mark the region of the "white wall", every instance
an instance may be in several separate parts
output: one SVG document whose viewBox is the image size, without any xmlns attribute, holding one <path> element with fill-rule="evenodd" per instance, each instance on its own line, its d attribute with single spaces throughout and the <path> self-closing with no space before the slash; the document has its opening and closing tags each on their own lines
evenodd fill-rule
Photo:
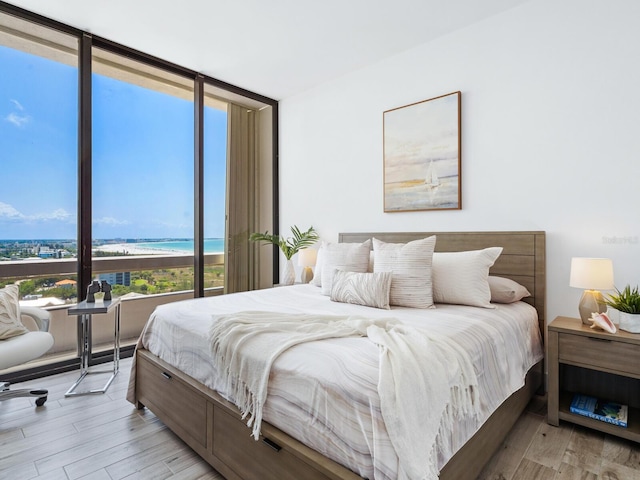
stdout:
<svg viewBox="0 0 640 480">
<path fill-rule="evenodd" d="M 576 316 L 581 291 L 568 286 L 570 258 L 574 256 L 612 257 L 617 287 L 640 283 L 640 172 L 639 161 L 640 151 L 640 3 L 635 0 L 536 0 L 280 102 L 280 186 L 281 230 L 286 232 L 292 223 L 304 228 L 312 224 L 325 240 L 335 241 L 339 231 L 388 231 L 543 230 L 547 232 L 547 318 L 559 315 Z M 383 172 L 382 129 L 383 111 L 458 90 L 462 91 L 462 210 L 401 213 L 383 213 Z"/>
</svg>

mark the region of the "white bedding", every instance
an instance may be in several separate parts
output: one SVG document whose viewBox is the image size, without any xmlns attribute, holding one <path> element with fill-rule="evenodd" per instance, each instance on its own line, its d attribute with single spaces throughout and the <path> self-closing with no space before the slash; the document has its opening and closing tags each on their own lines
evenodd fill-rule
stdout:
<svg viewBox="0 0 640 480">
<path fill-rule="evenodd" d="M 157 307 L 141 336 L 141 344 L 152 353 L 230 399 L 212 361 L 208 332 L 214 315 L 253 310 L 288 313 L 311 313 L 325 315 L 356 315 L 372 318 L 395 318 L 411 326 L 454 338 L 469 354 L 476 370 L 481 398 L 479 422 L 472 418 L 461 419 L 452 430 L 438 438 L 438 466 L 442 467 L 504 400 L 523 385 L 526 372 L 543 357 L 536 311 L 529 305 L 521 302 L 505 305 L 496 305 L 495 309 L 438 304 L 436 309 L 393 308 L 386 310 L 333 302 L 312 284 L 285 287 L 172 303 Z M 365 338 L 335 338 L 293 346 L 275 360 L 269 380 L 268 394 L 263 413 L 265 420 L 324 455 L 346 466 L 363 477 L 373 479 L 392 479 L 397 477 L 398 461 L 382 419 L 377 389 L 379 354 L 377 346 Z M 429 406 L 425 404 L 425 414 L 429 414 Z"/>
</svg>

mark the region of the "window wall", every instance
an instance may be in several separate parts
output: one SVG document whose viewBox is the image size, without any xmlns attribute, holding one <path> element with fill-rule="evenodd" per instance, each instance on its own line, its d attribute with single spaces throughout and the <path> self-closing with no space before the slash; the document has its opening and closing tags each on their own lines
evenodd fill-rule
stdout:
<svg viewBox="0 0 640 480">
<path fill-rule="evenodd" d="M 241 234 L 247 236 L 251 229 L 276 231 L 277 193 L 273 172 L 277 165 L 277 102 L 101 38 L 0 2 L 0 166 L 4 188 L 0 192 L 0 285 L 15 281 L 24 287 L 22 303 L 55 294 L 61 304 L 49 305 L 57 351 L 66 349 L 75 356 L 75 319 L 66 315 L 66 305 L 84 298 L 87 282 L 96 277 L 117 283 L 113 291 L 123 297 L 122 330 L 133 343 L 155 305 L 189 297 L 221 293 L 229 275 L 228 256 L 228 238 L 238 238 L 238 232 L 228 232 L 239 190 L 244 196 L 250 189 L 256 213 Z M 245 184 L 230 184 L 228 176 L 249 166 L 228 147 L 233 123 L 229 121 L 229 108 L 247 111 L 256 120 L 245 139 L 256 160 Z M 273 263 L 248 263 L 245 257 L 241 268 L 263 270 L 245 289 L 268 285 L 272 281 Z M 94 346 L 104 341 L 94 337 Z"/>
<path fill-rule="evenodd" d="M 150 255 L 193 255 L 194 237 L 194 163 L 193 159 L 194 141 L 194 80 L 100 48 L 92 48 L 92 245 L 93 256 Z M 115 280 L 114 292 L 122 295 L 131 292 L 148 294 L 193 289 L 193 268 L 132 272 L 124 272 L 119 276 L 102 274 L 97 277 L 103 280 Z"/>
<path fill-rule="evenodd" d="M 203 201 L 204 215 L 204 237 L 205 241 L 204 248 L 205 253 L 224 253 L 225 211 L 227 167 L 227 133 L 228 129 L 227 120 L 228 103 L 205 93 L 204 100 L 204 197 Z"/>
<path fill-rule="evenodd" d="M 202 210 L 203 224 L 203 254 L 208 255 L 218 255 L 224 257 L 226 243 L 225 238 L 225 208 L 227 196 L 227 155 L 228 117 L 229 102 L 216 97 L 210 86 L 205 86 L 203 100 L 203 186 Z M 224 265 L 205 265 L 203 280 L 203 288 L 225 287 L 225 270 Z"/>
<path fill-rule="evenodd" d="M 0 14 L 0 130 L 0 287 L 17 281 L 25 304 L 42 305 L 74 303 L 76 299 L 75 276 L 76 269 L 78 100 L 78 38 L 14 16 Z M 8 265 L 43 264 L 41 269 L 32 269 L 32 275 L 16 277 L 8 271 Z M 53 263 L 64 264 L 62 268 L 50 270 Z M 33 275 L 38 271 L 51 270 L 48 275 Z"/>
</svg>

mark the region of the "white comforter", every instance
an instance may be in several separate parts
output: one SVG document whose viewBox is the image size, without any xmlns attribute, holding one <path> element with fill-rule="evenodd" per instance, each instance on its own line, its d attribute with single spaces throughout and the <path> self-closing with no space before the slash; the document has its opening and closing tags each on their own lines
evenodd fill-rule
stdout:
<svg viewBox="0 0 640 480">
<path fill-rule="evenodd" d="M 543 357 L 535 309 L 526 304 L 496 305 L 497 309 L 444 305 L 437 305 L 437 309 L 394 308 L 390 311 L 332 302 L 311 284 L 286 287 L 174 303 L 157 307 L 141 336 L 143 346 L 164 360 L 232 400 L 229 392 L 225 391 L 225 382 L 213 363 L 208 335 L 214 315 L 250 310 L 290 313 L 311 313 L 325 315 L 357 315 L 374 319 L 393 317 L 408 325 L 452 338 L 468 353 L 475 367 L 480 393 L 480 423 L 472 415 L 457 422 L 453 429 L 442 432 L 438 438 L 438 466 L 442 467 L 455 452 L 475 433 L 481 423 L 510 395 L 521 387 L 527 370 Z M 346 466 L 362 476 L 371 479 L 392 479 L 398 477 L 399 465 L 381 413 L 377 385 L 379 377 L 379 351 L 375 344 L 363 338 L 337 338 L 297 345 L 283 352 L 273 364 L 263 415 L 264 419 L 324 455 Z M 424 405 L 424 414 L 429 416 L 429 405 Z"/>
</svg>

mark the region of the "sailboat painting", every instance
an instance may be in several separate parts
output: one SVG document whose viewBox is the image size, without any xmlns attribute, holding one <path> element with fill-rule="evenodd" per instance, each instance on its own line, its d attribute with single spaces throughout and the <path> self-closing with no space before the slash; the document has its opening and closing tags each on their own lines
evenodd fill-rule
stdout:
<svg viewBox="0 0 640 480">
<path fill-rule="evenodd" d="M 460 173 L 461 155 L 461 92 L 455 92 L 431 99 L 386 111 L 383 115 L 384 141 L 384 212 L 390 212 L 461 209 L 461 177 Z"/>
</svg>

